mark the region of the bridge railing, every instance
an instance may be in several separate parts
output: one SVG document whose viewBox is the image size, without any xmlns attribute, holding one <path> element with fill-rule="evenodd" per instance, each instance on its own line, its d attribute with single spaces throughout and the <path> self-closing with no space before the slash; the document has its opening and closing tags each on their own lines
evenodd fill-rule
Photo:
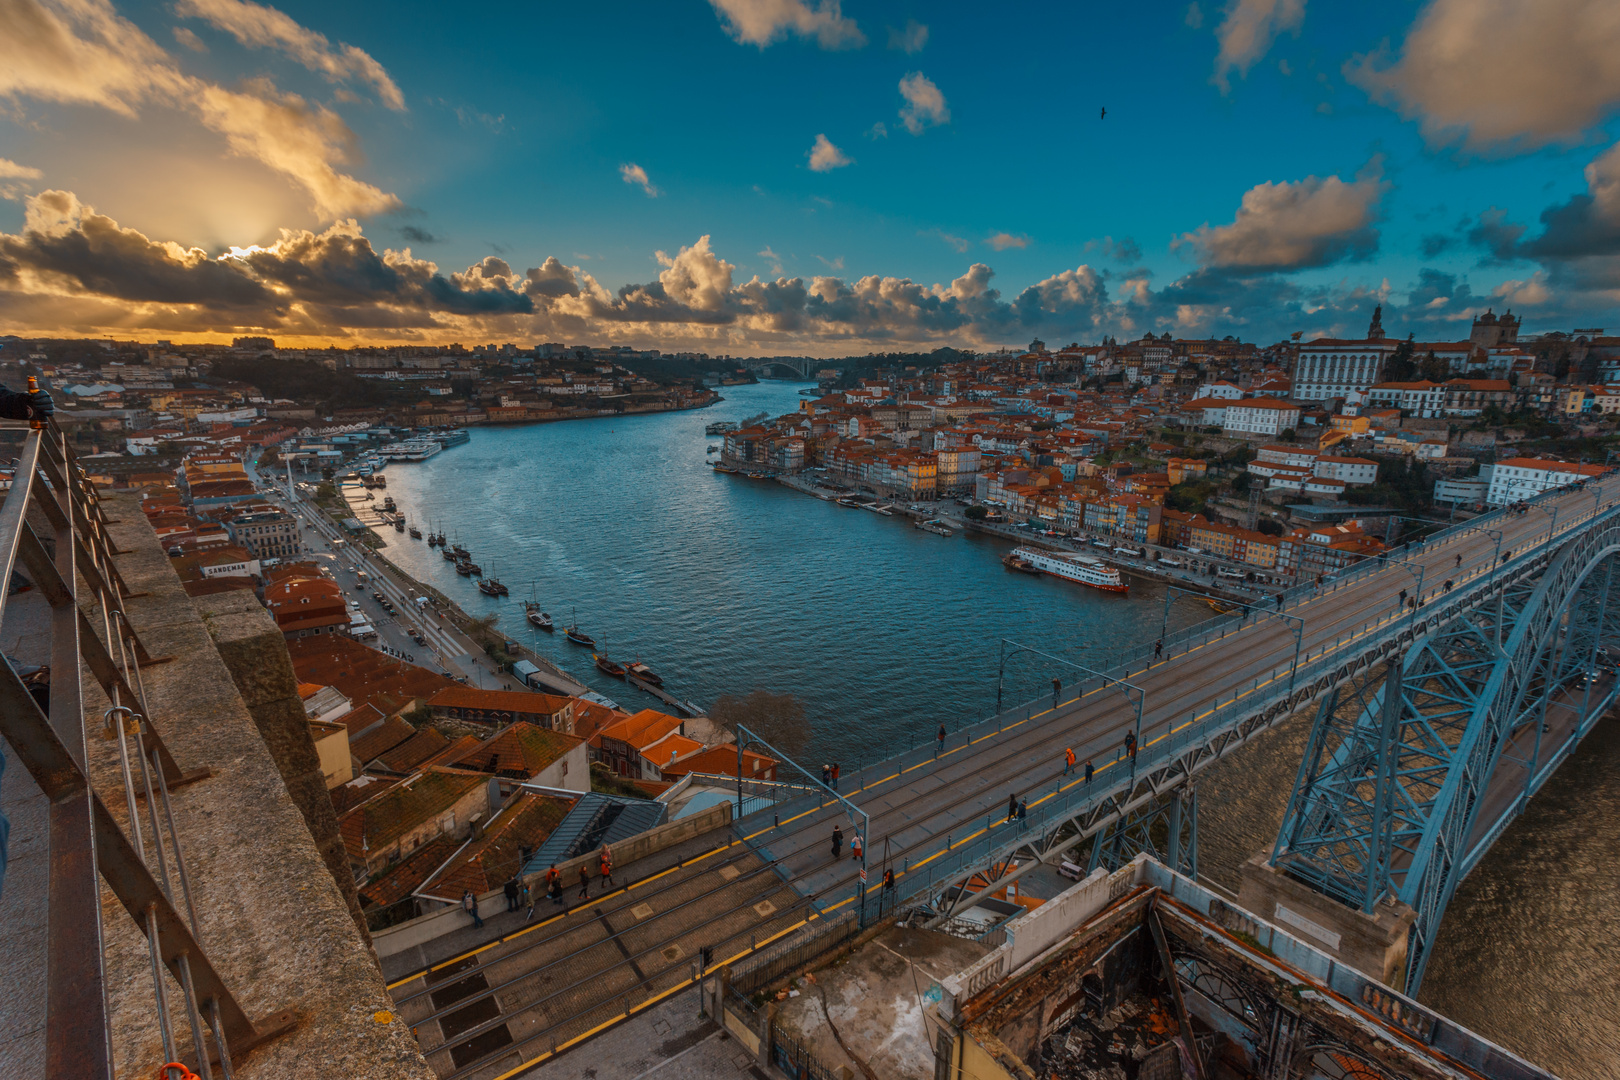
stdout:
<svg viewBox="0 0 1620 1080">
<path fill-rule="evenodd" d="M 961 841 L 946 835 L 947 847 L 914 865 L 904 861 L 896 870 L 898 902 L 933 893 L 1002 858 L 1029 841 L 1094 812 L 1106 801 L 1135 786 L 1137 779 L 1167 767 L 1294 694 L 1340 679 L 1351 660 L 1380 650 L 1392 640 L 1430 624 L 1447 621 L 1478 603 L 1481 596 L 1495 591 L 1501 578 L 1519 575 L 1545 558 L 1564 534 L 1564 530 L 1514 550 L 1510 558 L 1437 597 L 1425 588 L 1429 601 L 1417 610 L 1392 607 L 1327 645 L 1309 651 L 1290 675 L 1291 662 L 1278 664 L 1235 695 L 1212 701 L 1203 711 L 1145 727 L 1134 763 L 1120 744 L 1110 759 L 1101 761 L 1089 786 L 1081 776 L 1061 782 L 1058 788 L 1029 802 L 1025 820 L 987 825 L 979 816 L 963 823 Z M 976 724 L 955 737 L 976 740 L 1019 721 L 1032 722 L 1051 710 L 1050 698 L 1041 698 Z M 1612 506 L 1597 515 L 1595 521 L 1620 520 L 1620 506 Z M 1584 519 L 1570 528 L 1590 527 L 1594 519 Z"/>
<path fill-rule="evenodd" d="M 209 959 L 171 797 L 173 789 L 208 778 L 209 769 L 182 771 L 162 738 L 160 720 L 150 714 L 142 672 L 155 664 L 125 613 L 124 599 L 131 595 L 113 559 L 118 552 L 94 489 L 59 426 L 49 421 L 26 431 L 11 485 L 0 505 L 0 569 L 6 579 L 23 568 L 47 611 L 44 632 L 29 637 L 29 645 L 49 658 L 48 669 L 30 671 L 8 656 L 0 666 L 0 734 L 49 802 L 46 894 L 40 909 L 49 913 L 42 1001 L 29 1003 L 43 1010 L 46 1056 L 39 1075 L 56 1080 L 112 1079 L 114 1068 L 101 884 L 105 883 L 146 941 L 153 995 L 148 1004 L 166 1062 L 179 1062 L 189 1048 L 202 1080 L 231 1074 L 231 1052 L 240 1054 L 291 1023 L 250 1019 Z M 120 822 L 92 782 L 91 730 L 118 760 L 106 771 L 105 792 L 128 815 Z M 112 707 L 87 718 L 85 688 L 93 682 L 105 693 Z M 26 601 L 0 594 L 0 611 Z M 180 1070 L 178 1065 L 159 1070 L 163 1080 Z"/>
<path fill-rule="evenodd" d="M 1402 545 L 1381 556 L 1367 558 L 1325 580 L 1321 586 L 1309 582 L 1276 591 L 1284 597 L 1281 606 L 1273 600 L 1255 600 L 1247 605 L 1287 612 L 1302 601 L 1340 591 L 1386 569 L 1393 564 L 1403 564 L 1474 531 L 1481 531 L 1496 527 L 1515 513 L 1506 506 L 1442 530 L 1420 541 Z M 1162 659 L 1171 659 L 1233 632 L 1248 622 L 1234 613 L 1216 616 L 1165 634 L 1162 655 L 1155 653 L 1155 642 L 1146 642 L 1110 656 L 1108 665 L 1099 664 L 1113 679 L 1122 679 Z M 1524 501 L 1532 506 L 1569 494 L 1565 488 L 1550 490 Z M 1441 581 L 1424 582 L 1424 596 L 1439 592 Z M 1601 492 L 1604 482 L 1594 479 L 1587 484 Z M 1572 520 L 1570 527 L 1585 523 Z"/>
</svg>

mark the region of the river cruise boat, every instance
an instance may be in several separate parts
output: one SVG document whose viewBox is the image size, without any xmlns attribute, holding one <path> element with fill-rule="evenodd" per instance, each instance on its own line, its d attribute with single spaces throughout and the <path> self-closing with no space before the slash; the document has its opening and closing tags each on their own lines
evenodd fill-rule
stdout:
<svg viewBox="0 0 1620 1080">
<path fill-rule="evenodd" d="M 1104 591 L 1125 594 L 1129 587 L 1118 570 L 1090 556 L 1045 551 L 1029 548 L 1017 548 L 1010 555 L 1043 573 Z"/>
<path fill-rule="evenodd" d="M 444 447 L 439 441 L 428 439 L 413 439 L 384 445 L 377 453 L 394 461 L 424 461 L 441 452 Z"/>
<path fill-rule="evenodd" d="M 712 465 L 713 470 L 717 473 L 732 474 L 737 474 L 739 470 L 721 463 L 717 462 Z"/>
<path fill-rule="evenodd" d="M 914 527 L 919 530 L 946 537 L 950 537 L 954 535 L 953 531 L 946 525 L 938 519 L 929 519 L 931 520 L 918 521 L 914 523 Z"/>
</svg>

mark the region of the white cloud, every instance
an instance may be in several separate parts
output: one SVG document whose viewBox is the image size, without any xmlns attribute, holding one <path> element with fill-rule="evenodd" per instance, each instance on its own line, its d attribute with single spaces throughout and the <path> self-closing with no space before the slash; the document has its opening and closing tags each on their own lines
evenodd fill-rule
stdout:
<svg viewBox="0 0 1620 1080">
<path fill-rule="evenodd" d="M 1012 248 L 1023 249 L 1028 247 L 1030 240 L 1029 236 L 1011 234 L 1003 231 L 991 234 L 985 241 L 988 246 L 997 251 L 1002 251 Z"/>
<path fill-rule="evenodd" d="M 1378 101 L 1420 121 L 1425 136 L 1434 144 L 1460 139 L 1469 151 L 1502 146 L 1525 148 L 1576 141 L 1620 104 L 1620 10 L 1612 0 L 1433 0 L 1410 31 L 1395 63 L 1384 52 L 1356 58 L 1345 65 L 1346 75 Z"/>
<path fill-rule="evenodd" d="M 780 256 L 775 253 L 768 244 L 766 247 L 757 253 L 760 258 L 767 260 L 770 267 L 770 272 L 778 276 L 782 275 L 784 271 Z"/>
<path fill-rule="evenodd" d="M 964 253 L 971 247 L 971 242 L 966 238 L 947 233 L 941 229 L 935 229 L 919 232 L 919 236 L 935 236 L 960 253 Z"/>
<path fill-rule="evenodd" d="M 831 270 L 838 271 L 844 269 L 845 262 L 843 257 L 839 256 L 831 260 L 817 254 L 816 258 Z"/>
<path fill-rule="evenodd" d="M 1620 142 L 1587 166 L 1584 172 L 1595 207 L 1599 214 L 1611 224 L 1620 225 Z"/>
<path fill-rule="evenodd" d="M 926 128 L 950 122 L 950 112 L 944 96 L 935 84 L 920 72 L 912 72 L 900 80 L 899 90 L 907 104 L 900 111 L 900 116 L 907 130 L 914 135 L 920 135 Z"/>
<path fill-rule="evenodd" d="M 644 168 L 634 163 L 621 164 L 619 169 L 623 183 L 640 186 L 648 197 L 656 197 L 661 194 L 661 190 L 654 186 Z"/>
<path fill-rule="evenodd" d="M 878 121 L 873 124 L 865 133 L 866 137 L 873 140 L 888 138 L 888 129 L 884 122 Z"/>
<path fill-rule="evenodd" d="M 245 0 L 177 0 L 175 10 L 178 15 L 200 18 L 235 37 L 241 44 L 251 47 L 277 49 L 333 83 L 354 82 L 372 86 L 383 103 L 393 110 L 404 110 L 404 98 L 399 88 L 380 63 L 362 49 L 342 43 L 335 48 L 324 35 L 304 27 L 279 10 Z"/>
<path fill-rule="evenodd" d="M 0 158 L 0 199 L 16 201 L 25 198 L 31 187 L 22 181 L 42 179 L 43 173 L 39 169 L 19 164 L 8 159 Z"/>
<path fill-rule="evenodd" d="M 239 90 L 230 90 L 181 72 L 167 52 L 103 0 L 11 0 L 0 5 L 0 40 L 9 43 L 0 66 L 0 97 L 99 106 L 133 119 L 143 104 L 163 104 L 191 113 L 206 127 L 224 136 L 232 153 L 257 160 L 303 187 L 323 220 L 354 213 L 369 214 L 398 208 L 398 198 L 334 168 L 352 157 L 357 141 L 352 131 L 330 110 L 278 90 L 266 80 L 250 80 Z"/>
<path fill-rule="evenodd" d="M 1266 54 L 1278 33 L 1292 30 L 1296 36 L 1304 18 L 1305 0 L 1229 0 L 1223 21 L 1215 31 L 1219 48 L 1211 81 L 1225 93 L 1230 89 L 1229 76 L 1234 71 L 1245 76 L 1252 65 Z"/>
<path fill-rule="evenodd" d="M 175 39 L 178 43 L 194 52 L 201 53 L 210 52 L 207 46 L 191 29 L 184 27 L 174 27 L 172 32 Z"/>
<path fill-rule="evenodd" d="M 842 16 L 839 0 L 823 0 L 813 5 L 802 0 L 709 0 L 724 24 L 726 32 L 739 43 L 754 45 L 762 49 L 790 34 L 815 39 L 822 48 L 832 50 L 862 47 L 867 40 L 854 21 Z"/>
<path fill-rule="evenodd" d="M 888 28 L 888 47 L 892 50 L 902 51 L 909 56 L 919 52 L 925 47 L 929 38 L 929 27 L 913 19 L 908 19 L 904 29 Z"/>
<path fill-rule="evenodd" d="M 25 179 L 41 179 L 43 175 L 42 171 L 36 168 L 22 165 L 8 159 L 0 158 L 0 179 L 16 178 Z"/>
<path fill-rule="evenodd" d="M 812 148 L 808 153 L 809 167 L 814 172 L 827 172 L 852 164 L 853 160 L 826 138 L 825 134 L 818 134 Z"/>
<path fill-rule="evenodd" d="M 1311 176 L 1297 182 L 1263 183 L 1246 192 L 1232 224 L 1213 228 L 1206 223 L 1194 232 L 1181 235 L 1174 244 L 1194 247 L 1209 267 L 1256 271 L 1323 266 L 1347 257 L 1365 257 L 1377 248 L 1378 234 L 1374 227 L 1377 206 L 1387 186 L 1381 179 L 1380 162 L 1375 158 L 1356 180 L 1348 184 L 1335 176 Z"/>
</svg>

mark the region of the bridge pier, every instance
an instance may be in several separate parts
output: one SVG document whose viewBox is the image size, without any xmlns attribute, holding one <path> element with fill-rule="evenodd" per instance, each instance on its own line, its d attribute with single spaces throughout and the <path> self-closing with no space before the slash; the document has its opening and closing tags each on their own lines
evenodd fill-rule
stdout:
<svg viewBox="0 0 1620 1080">
<path fill-rule="evenodd" d="M 1404 988 L 1410 932 L 1418 912 L 1388 894 L 1368 913 L 1347 906 L 1290 877 L 1269 862 L 1269 852 L 1262 850 L 1242 866 L 1238 905 L 1275 924 L 1314 947 L 1324 951 L 1366 975 L 1402 992 Z"/>
</svg>

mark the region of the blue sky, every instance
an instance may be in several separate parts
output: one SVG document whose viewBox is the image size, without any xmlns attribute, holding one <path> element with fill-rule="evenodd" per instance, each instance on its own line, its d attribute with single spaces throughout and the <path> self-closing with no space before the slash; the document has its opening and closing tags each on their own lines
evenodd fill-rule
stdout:
<svg viewBox="0 0 1620 1080">
<path fill-rule="evenodd" d="M 112 5 L 103 0 L 19 0 L 0 36 L 25 43 L 0 62 L 0 330 L 200 338 L 263 331 L 289 341 L 620 340 L 731 352 L 838 352 L 1165 332 L 1252 338 L 1359 332 L 1373 303 L 1387 304 L 1386 326 L 1431 338 L 1458 335 L 1484 306 L 1515 306 L 1531 330 L 1620 323 L 1620 70 L 1620 26 L 1600 0 L 1435 0 L 1425 5 L 1248 0 L 1192 5 L 1006 4 L 997 7 L 790 0 L 722 0 L 631 5 L 257 4 L 241 0 Z"/>
</svg>

